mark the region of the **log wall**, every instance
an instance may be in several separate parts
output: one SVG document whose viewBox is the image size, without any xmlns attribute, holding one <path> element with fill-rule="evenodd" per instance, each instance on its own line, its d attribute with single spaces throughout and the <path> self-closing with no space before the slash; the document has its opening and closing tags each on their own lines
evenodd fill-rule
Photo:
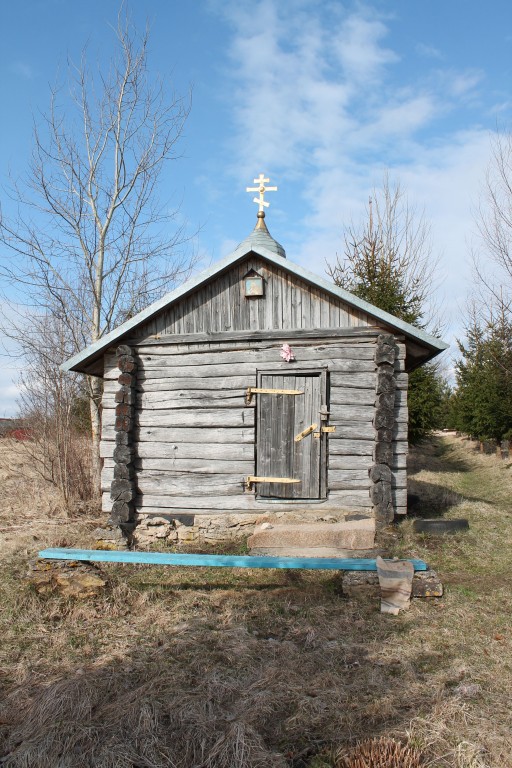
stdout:
<svg viewBox="0 0 512 768">
<path fill-rule="evenodd" d="M 378 332 L 322 340 L 278 338 L 260 341 L 228 341 L 185 343 L 164 343 L 143 341 L 134 347 L 138 365 L 133 443 L 137 493 L 135 504 L 137 512 L 162 515 L 263 513 L 268 510 L 290 509 L 290 505 L 260 502 L 244 489 L 244 479 L 255 472 L 255 411 L 257 397 L 247 406 L 244 401 L 247 386 L 256 386 L 256 370 L 293 372 L 294 368 L 329 371 L 330 411 L 329 424 L 337 429 L 328 436 L 328 499 L 317 507 L 323 512 L 342 508 L 374 514 L 369 472 L 375 464 L 376 432 L 374 424 L 377 380 L 376 349 Z M 404 372 L 405 346 L 398 342 L 393 367 L 396 382 L 391 464 L 393 505 L 398 514 L 406 510 L 407 376 Z M 111 512 L 110 492 L 114 469 L 113 452 L 115 445 L 115 396 L 119 371 L 114 351 L 105 357 L 102 439 L 104 511 Z M 280 356 L 281 345 L 286 341 L 292 345 L 296 363 L 285 363 Z"/>
</svg>

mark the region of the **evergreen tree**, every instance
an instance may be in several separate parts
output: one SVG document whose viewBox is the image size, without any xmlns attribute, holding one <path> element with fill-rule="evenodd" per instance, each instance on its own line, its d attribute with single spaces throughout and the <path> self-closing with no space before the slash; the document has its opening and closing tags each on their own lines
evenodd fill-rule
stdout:
<svg viewBox="0 0 512 768">
<path fill-rule="evenodd" d="M 461 358 L 456 364 L 456 377 L 457 387 L 452 404 L 455 428 L 482 440 L 499 440 L 512 437 L 512 335 L 510 326 L 503 315 L 498 321 L 489 322 L 483 330 L 475 320 L 468 330 L 466 344 L 459 342 Z"/>
<path fill-rule="evenodd" d="M 435 265 L 431 258 L 428 228 L 422 218 L 415 217 L 398 185 L 392 188 L 386 177 L 382 189 L 370 199 L 367 220 L 359 231 L 350 228 L 345 239 L 345 253 L 343 261 L 338 258 L 335 266 L 328 266 L 328 272 L 336 284 L 370 303 L 419 328 L 425 328 L 425 318 Z M 433 363 L 414 370 L 410 375 L 408 400 L 409 412 L 409 441 L 415 444 L 443 424 L 443 404 L 446 399 L 446 385 L 439 373 L 437 364 Z"/>
</svg>

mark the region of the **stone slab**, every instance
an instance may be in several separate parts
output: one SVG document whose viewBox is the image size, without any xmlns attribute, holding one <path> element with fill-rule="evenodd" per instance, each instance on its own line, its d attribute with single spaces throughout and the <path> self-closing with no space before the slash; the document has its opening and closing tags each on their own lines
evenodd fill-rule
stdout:
<svg viewBox="0 0 512 768">
<path fill-rule="evenodd" d="M 354 572 L 344 572 L 342 584 L 343 593 L 349 597 L 368 599 L 372 599 L 380 596 L 380 587 L 377 573 L 353 571 Z M 443 597 L 443 584 L 434 570 L 427 570 L 425 571 L 416 571 L 413 578 L 412 587 L 412 597 L 416 598 L 439 597 Z"/>
<path fill-rule="evenodd" d="M 247 543 L 250 549 L 257 548 L 279 547 L 307 549 L 324 547 L 341 550 L 369 550 L 373 548 L 375 537 L 375 522 L 372 518 L 342 522 L 328 523 L 309 523 L 265 525 L 257 527 Z"/>
<path fill-rule="evenodd" d="M 364 550 L 343 549 L 328 547 L 296 547 L 258 547 L 250 550 L 250 554 L 256 556 L 297 557 L 326 558 L 374 558 L 381 552 L 374 549 Z"/>
</svg>

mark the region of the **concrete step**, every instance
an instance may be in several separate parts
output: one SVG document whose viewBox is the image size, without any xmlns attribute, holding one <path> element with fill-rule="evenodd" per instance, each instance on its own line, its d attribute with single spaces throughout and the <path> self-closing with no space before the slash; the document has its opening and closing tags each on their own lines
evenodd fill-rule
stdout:
<svg viewBox="0 0 512 768">
<path fill-rule="evenodd" d="M 255 549 L 314 549 L 323 548 L 340 552 L 358 550 L 365 551 L 373 549 L 375 537 L 375 523 L 374 519 L 351 520 L 340 522 L 305 522 L 283 523 L 277 521 L 274 523 L 266 522 L 256 527 L 253 535 L 248 538 L 248 546 L 251 551 Z"/>
</svg>

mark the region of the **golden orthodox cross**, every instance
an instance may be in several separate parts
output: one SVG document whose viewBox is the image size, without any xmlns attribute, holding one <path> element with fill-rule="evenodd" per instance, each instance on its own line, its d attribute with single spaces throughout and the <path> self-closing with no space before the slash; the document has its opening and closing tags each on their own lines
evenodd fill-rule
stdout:
<svg viewBox="0 0 512 768">
<path fill-rule="evenodd" d="M 273 191 L 277 191 L 277 186 L 265 186 L 269 182 L 269 178 L 265 178 L 263 173 L 260 173 L 258 178 L 253 181 L 259 186 L 253 187 L 246 187 L 246 192 L 259 192 L 259 197 L 253 198 L 253 202 L 258 203 L 260 212 L 264 211 L 264 207 L 268 207 L 269 203 L 264 198 L 265 192 Z"/>
</svg>

